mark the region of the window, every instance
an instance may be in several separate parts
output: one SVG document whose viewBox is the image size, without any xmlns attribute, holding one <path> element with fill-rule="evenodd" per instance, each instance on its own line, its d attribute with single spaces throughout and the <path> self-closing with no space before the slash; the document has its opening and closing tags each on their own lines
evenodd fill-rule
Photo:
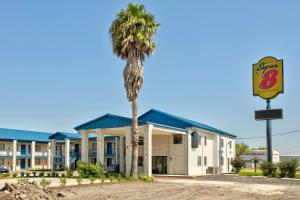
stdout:
<svg viewBox="0 0 300 200">
<path fill-rule="evenodd" d="M 220 145 L 223 149 L 224 145 L 224 139 L 221 139 L 220 141 Z"/>
<path fill-rule="evenodd" d="M 97 143 L 92 143 L 92 149 L 97 149 Z"/>
<path fill-rule="evenodd" d="M 204 144 L 206 147 L 207 143 L 207 137 L 205 135 L 204 140 Z"/>
<path fill-rule="evenodd" d="M 4 143 L 0 143 L 0 150 L 3 151 L 5 150 L 5 144 Z"/>
<path fill-rule="evenodd" d="M 224 157 L 222 155 L 221 160 L 221 165 L 224 165 Z"/>
<path fill-rule="evenodd" d="M 180 134 L 174 134 L 174 139 L 173 143 L 176 144 L 182 144 L 182 135 Z"/>
<path fill-rule="evenodd" d="M 207 164 L 207 157 L 205 155 L 204 160 L 204 166 L 208 165 Z"/>
<path fill-rule="evenodd" d="M 143 166 L 143 156 L 138 156 L 138 166 Z"/>
<path fill-rule="evenodd" d="M 198 134 L 198 140 L 200 146 L 201 144 L 201 136 L 202 135 Z"/>
<path fill-rule="evenodd" d="M 36 147 L 36 152 L 41 152 L 41 145 L 36 145 L 36 146 L 35 149 Z"/>
<path fill-rule="evenodd" d="M 198 166 L 201 166 L 201 156 L 198 156 L 197 162 Z"/>
<path fill-rule="evenodd" d="M 198 148 L 198 144 L 200 143 L 198 141 L 199 139 L 198 140 L 199 136 L 197 132 L 192 132 L 191 135 L 191 147 L 194 148 Z"/>
<path fill-rule="evenodd" d="M 144 138 L 140 136 L 138 141 L 138 145 L 144 145 Z"/>
<path fill-rule="evenodd" d="M 231 150 L 232 146 L 232 141 L 229 141 L 229 147 Z"/>
<path fill-rule="evenodd" d="M 40 158 L 36 158 L 35 161 L 35 165 L 40 165 L 41 163 L 41 159 Z"/>
</svg>

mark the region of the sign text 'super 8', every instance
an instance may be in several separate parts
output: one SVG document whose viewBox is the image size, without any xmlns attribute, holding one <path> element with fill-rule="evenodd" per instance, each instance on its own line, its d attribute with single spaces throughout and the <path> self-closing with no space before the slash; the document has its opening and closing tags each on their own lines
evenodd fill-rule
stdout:
<svg viewBox="0 0 300 200">
<path fill-rule="evenodd" d="M 259 96 L 264 99 L 271 99 L 275 97 L 280 93 L 283 93 L 284 89 L 283 84 L 283 60 L 277 60 L 276 58 L 272 57 L 266 57 L 261 59 L 258 63 L 254 64 L 253 65 L 253 95 L 255 96 Z"/>
</svg>

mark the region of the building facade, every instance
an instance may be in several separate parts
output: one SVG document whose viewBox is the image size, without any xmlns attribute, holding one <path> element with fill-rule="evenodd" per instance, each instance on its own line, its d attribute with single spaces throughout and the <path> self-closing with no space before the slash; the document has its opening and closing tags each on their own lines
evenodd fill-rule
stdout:
<svg viewBox="0 0 300 200">
<path fill-rule="evenodd" d="M 156 110 L 152 109 L 139 117 L 139 134 L 140 138 L 139 147 L 139 157 L 138 161 L 139 169 L 139 173 L 143 173 L 148 175 L 157 174 L 191 175 L 191 176 L 212 173 L 221 173 L 230 172 L 232 169 L 230 162 L 235 156 L 235 136 L 226 132 L 197 122 Z M 112 135 L 119 138 L 119 142 L 118 146 L 120 155 L 117 164 L 119 164 L 120 171 L 129 175 L 131 168 L 131 127 L 132 119 L 116 115 L 107 114 L 98 118 L 78 126 L 74 128 L 82 135 L 81 142 L 81 160 L 84 162 L 89 162 L 89 140 L 90 134 L 96 135 L 97 151 L 96 163 L 105 163 L 105 154 L 104 135 Z"/>
<path fill-rule="evenodd" d="M 51 168 L 49 155 L 50 153 L 49 147 L 50 147 L 49 139 L 50 134 L 39 132 L 28 131 L 8 129 L 0 129 L 0 165 L 8 168 L 9 170 L 14 171 L 34 169 L 47 169 Z"/>
<path fill-rule="evenodd" d="M 76 162 L 79 160 L 85 162 L 102 164 L 105 170 L 109 170 L 113 167 L 117 167 L 119 171 L 129 175 L 131 170 L 131 127 L 132 119 L 116 115 L 107 114 L 96 119 L 75 127 L 78 133 L 70 133 L 58 132 L 53 134 L 49 133 L 4 129 L 0 129 L 0 165 L 4 165 L 12 171 L 42 169 L 47 169 L 58 170 L 70 168 L 76 169 Z M 139 172 L 147 175 L 158 174 L 191 175 L 192 176 L 213 173 L 224 173 L 232 171 L 231 161 L 235 155 L 235 136 L 231 134 L 209 126 L 190 120 L 153 109 L 139 117 L 139 149 L 138 166 Z"/>
</svg>

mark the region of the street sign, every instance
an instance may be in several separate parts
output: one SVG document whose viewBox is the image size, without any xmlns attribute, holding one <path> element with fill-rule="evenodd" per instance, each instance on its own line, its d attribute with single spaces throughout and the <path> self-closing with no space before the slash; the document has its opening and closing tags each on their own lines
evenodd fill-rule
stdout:
<svg viewBox="0 0 300 200">
<path fill-rule="evenodd" d="M 280 93 L 284 93 L 283 78 L 283 60 L 277 60 L 276 58 L 272 57 L 268 56 L 270 57 L 265 57 L 258 61 L 258 63 L 254 64 L 253 65 L 253 94 L 254 96 L 258 96 L 264 99 L 271 99 L 275 97 Z"/>
<path fill-rule="evenodd" d="M 255 111 L 255 119 L 258 120 L 268 120 L 281 119 L 283 118 L 283 114 L 282 109 L 273 109 L 269 110 L 259 110 Z"/>
</svg>

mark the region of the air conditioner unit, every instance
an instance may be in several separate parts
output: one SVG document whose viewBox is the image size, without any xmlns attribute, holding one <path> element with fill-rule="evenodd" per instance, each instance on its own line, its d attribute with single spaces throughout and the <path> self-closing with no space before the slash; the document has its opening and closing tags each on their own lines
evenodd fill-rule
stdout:
<svg viewBox="0 0 300 200">
<path fill-rule="evenodd" d="M 219 173 L 219 168 L 215 167 L 209 167 L 206 169 L 206 173 L 209 174 L 215 174 Z"/>
</svg>

